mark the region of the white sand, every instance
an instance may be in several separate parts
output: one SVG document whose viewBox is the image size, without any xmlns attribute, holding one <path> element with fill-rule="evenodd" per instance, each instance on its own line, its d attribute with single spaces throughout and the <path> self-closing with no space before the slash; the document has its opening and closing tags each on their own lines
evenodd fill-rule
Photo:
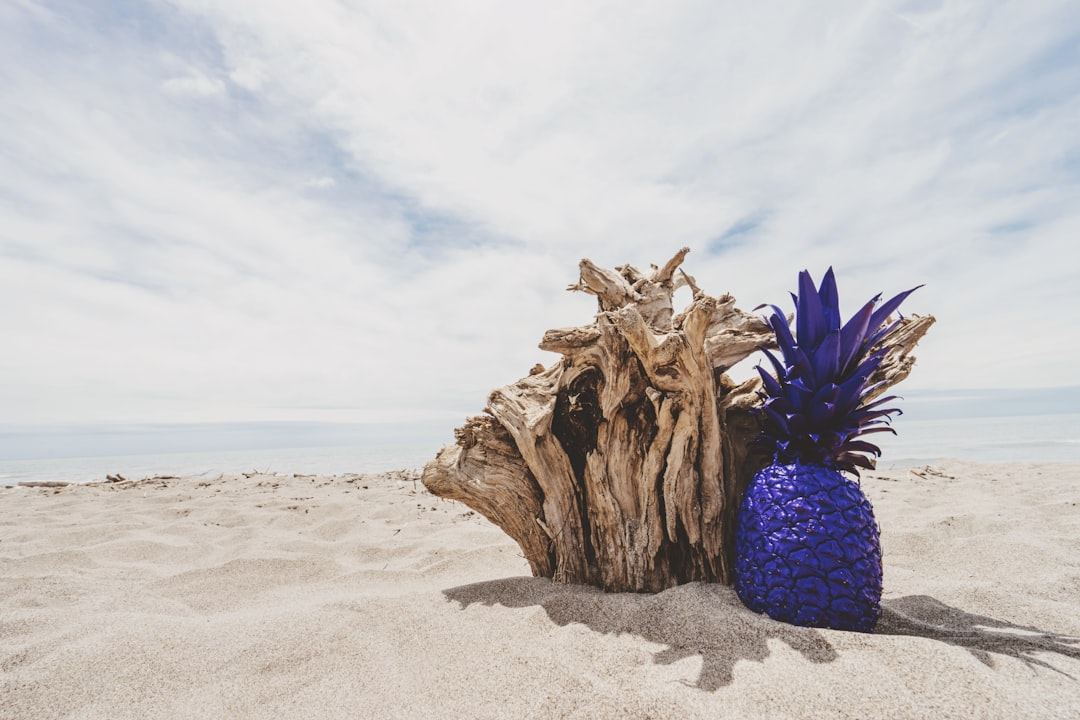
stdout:
<svg viewBox="0 0 1080 720">
<path fill-rule="evenodd" d="M 693 584 L 655 595 L 612 595 L 532 578 L 513 541 L 461 505 L 436 499 L 404 472 L 365 477 L 225 477 L 211 482 L 173 479 L 114 485 L 0 489 L 0 719 L 90 718 L 768 718 L 1080 718 L 1080 465 L 990 465 L 950 462 L 917 476 L 907 470 L 875 473 L 863 481 L 883 527 L 886 614 L 875 635 L 796 628 L 750 613 L 728 587 Z"/>
</svg>

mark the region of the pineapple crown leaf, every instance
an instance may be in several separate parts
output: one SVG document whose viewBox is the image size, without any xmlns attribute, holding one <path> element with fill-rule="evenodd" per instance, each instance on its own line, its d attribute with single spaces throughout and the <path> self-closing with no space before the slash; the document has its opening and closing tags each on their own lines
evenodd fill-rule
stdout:
<svg viewBox="0 0 1080 720">
<path fill-rule="evenodd" d="M 867 403 L 863 402 L 883 383 L 866 384 L 889 352 L 889 346 L 874 349 L 898 324 L 886 322 L 905 299 L 921 285 L 901 293 L 882 303 L 880 294 L 868 301 L 845 323 L 841 322 L 835 273 L 830 266 L 818 287 L 807 270 L 799 273 L 797 294 L 792 294 L 795 306 L 794 335 L 784 312 L 775 305 L 760 305 L 773 311 L 764 318 L 775 334 L 779 356 L 762 347 L 775 376 L 759 365 L 757 369 L 762 379 L 761 409 L 765 417 L 765 428 L 761 441 L 773 446 L 777 459 L 825 464 L 857 473 L 857 467 L 874 467 L 867 455 L 880 456 L 880 448 L 857 437 L 875 432 L 895 432 L 888 425 L 893 414 L 901 414 L 899 409 L 881 406 L 898 398 L 892 395 Z"/>
</svg>

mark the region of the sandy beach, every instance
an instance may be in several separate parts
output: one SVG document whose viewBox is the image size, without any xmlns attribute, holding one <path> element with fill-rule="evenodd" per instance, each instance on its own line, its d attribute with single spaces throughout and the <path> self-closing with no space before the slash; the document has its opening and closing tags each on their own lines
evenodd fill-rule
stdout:
<svg viewBox="0 0 1080 720">
<path fill-rule="evenodd" d="M 432 497 L 411 472 L 329 477 L 256 474 L 205 479 L 159 478 L 87 485 L 0 488 L 0 719 L 71 718 L 1057 718 L 1080 717 L 1080 465 L 993 465 L 950 461 L 927 468 L 872 472 L 862 480 L 882 527 L 885 570 L 884 616 L 875 635 L 791 627 L 745 610 L 729 586 L 690 584 L 655 595 L 611 595 L 531 577 L 515 543 L 463 505 Z"/>
</svg>

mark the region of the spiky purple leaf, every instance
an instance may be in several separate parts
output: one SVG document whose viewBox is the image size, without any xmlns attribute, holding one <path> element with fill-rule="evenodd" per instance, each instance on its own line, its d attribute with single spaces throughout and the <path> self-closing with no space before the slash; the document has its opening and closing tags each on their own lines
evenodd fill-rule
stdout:
<svg viewBox="0 0 1080 720">
<path fill-rule="evenodd" d="M 796 305 L 796 321 L 798 342 L 802 348 L 815 348 L 821 341 L 827 330 L 821 299 L 809 273 L 805 270 L 799 273 L 799 286 L 798 299 Z"/>
</svg>

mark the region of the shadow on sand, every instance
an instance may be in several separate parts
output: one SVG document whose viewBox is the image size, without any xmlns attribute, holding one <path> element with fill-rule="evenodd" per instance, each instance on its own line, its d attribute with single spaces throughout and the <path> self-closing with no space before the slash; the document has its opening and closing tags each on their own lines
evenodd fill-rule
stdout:
<svg viewBox="0 0 1080 720">
<path fill-rule="evenodd" d="M 1076 679 L 1037 656 L 1048 652 L 1080 661 L 1080 638 L 1047 632 L 1034 627 L 1013 624 L 988 617 L 965 612 L 925 595 L 916 595 L 882 601 L 883 612 L 874 633 L 881 635 L 924 637 L 964 648 L 985 665 L 993 667 L 995 654 L 1019 659 L 1031 666 L 1043 667 Z"/>
<path fill-rule="evenodd" d="M 658 594 L 609 594 L 592 587 L 556 584 L 545 578 L 515 577 L 445 589 L 444 596 L 466 608 L 472 604 L 499 605 L 511 608 L 542 607 L 550 619 L 560 627 L 578 623 L 603 634 L 630 634 L 665 647 L 652 657 L 656 664 L 671 664 L 698 654 L 702 659 L 701 673 L 692 686 L 705 691 L 714 691 L 732 682 L 734 665 L 740 660 L 763 661 L 770 655 L 768 640 L 779 639 L 812 663 L 829 663 L 839 656 L 821 631 L 777 622 L 747 610 L 729 586 L 695 583 L 676 587 Z M 1062 673 L 1034 654 L 1049 652 L 1080 659 L 1079 640 L 966 613 L 927 596 L 912 596 L 883 602 L 883 615 L 876 634 L 923 637 L 967 648 L 978 660 L 993 666 L 992 654 L 1006 655 Z"/>
<path fill-rule="evenodd" d="M 552 621 L 561 626 L 580 623 L 597 632 L 608 634 L 630 634 L 666 647 L 652 656 L 656 664 L 671 664 L 696 655 L 702 656 L 702 670 L 693 687 L 711 691 L 731 683 L 733 668 L 738 660 L 762 661 L 771 653 L 766 642 L 776 637 L 814 663 L 824 663 L 837 659 L 837 653 L 819 631 L 768 621 L 744 608 L 730 587 L 697 583 L 679 586 L 658 594 L 608 594 L 591 587 L 557 584 L 547 579 L 518 577 L 473 584 L 445 590 L 443 595 L 465 607 L 478 603 L 516 608 L 541 606 Z"/>
</svg>

